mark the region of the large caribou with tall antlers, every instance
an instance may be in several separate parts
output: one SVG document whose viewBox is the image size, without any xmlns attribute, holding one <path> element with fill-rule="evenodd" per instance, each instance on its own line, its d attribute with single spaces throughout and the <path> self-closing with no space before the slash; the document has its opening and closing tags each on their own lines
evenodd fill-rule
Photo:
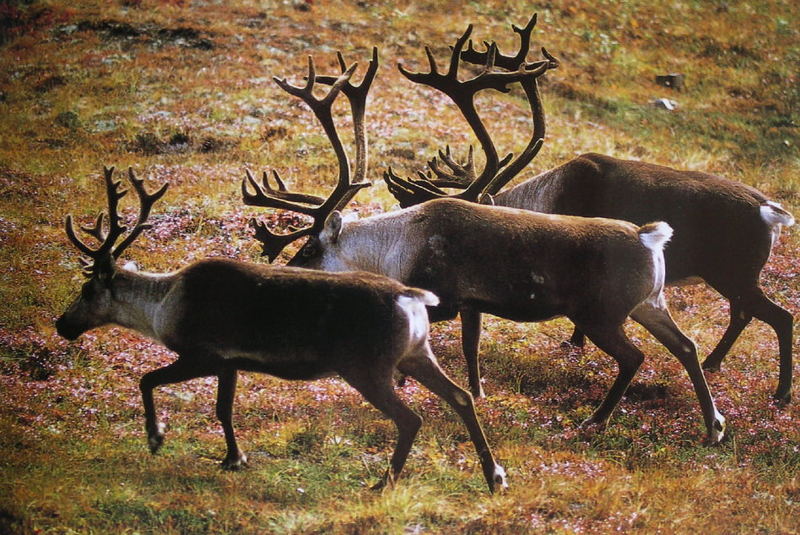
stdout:
<svg viewBox="0 0 800 535">
<path fill-rule="evenodd" d="M 368 270 L 434 291 L 441 299 L 440 306 L 431 309 L 432 320 L 452 319 L 460 312 L 471 390 L 476 396 L 482 393 L 477 356 L 480 314 L 484 312 L 518 321 L 541 321 L 560 315 L 569 317 L 619 363 L 619 373 L 604 400 L 585 423 L 605 425 L 644 358 L 624 333 L 622 325 L 629 314 L 651 332 L 685 365 L 699 400 L 710 441 L 717 442 L 724 435 L 725 421 L 716 408 L 697 360 L 695 345 L 676 327 L 665 305 L 662 291 L 664 274 L 663 247 L 673 231 L 664 222 L 639 226 L 620 221 L 537 214 L 520 210 L 485 206 L 457 199 L 436 200 L 411 208 L 354 221 L 345 221 L 338 210 L 361 183 L 351 184 L 349 160 L 329 117 L 336 85 L 323 97 L 314 96 L 315 82 L 331 84 L 331 77 L 318 77 L 310 67 L 305 87 L 294 87 L 285 80 L 278 80 L 282 88 L 306 102 L 325 127 L 339 162 L 338 184 L 329 198 L 315 202 L 288 191 L 280 181 L 278 191 L 271 187 L 266 172 L 260 185 L 249 172 L 241 185 L 245 204 L 292 210 L 314 217 L 312 225 L 287 235 L 274 234 L 263 223 L 251 222 L 271 261 L 290 240 L 310 236 L 288 264 L 331 271 Z M 458 76 L 461 52 L 471 32 L 471 25 L 454 45 L 448 72 L 440 73 L 430 50 L 426 49 L 431 68 L 428 74 L 402 72 L 408 77 L 443 91 L 459 104 L 485 149 L 488 165 L 515 165 L 534 156 L 544 131 L 535 79 L 558 63 L 544 51 L 545 60 L 525 64 L 510 72 L 496 71 L 492 52 L 480 73 L 462 82 Z M 530 97 L 536 132 L 527 149 L 514 161 L 497 159 L 491 148 L 491 141 L 474 107 L 474 95 L 486 89 L 506 90 L 519 82 Z M 368 81 L 355 90 L 348 81 L 341 90 L 351 101 L 357 153 L 366 155 L 366 138 L 363 127 Z M 470 187 L 484 189 L 495 176 L 494 172 L 484 172 Z M 359 158 L 354 174 L 360 181 L 366 175 L 366 158 Z"/>
<path fill-rule="evenodd" d="M 472 397 L 448 378 L 439 367 L 428 343 L 428 318 L 425 306 L 439 303 L 435 295 L 371 273 L 328 273 L 285 267 L 274 267 L 222 259 L 205 259 L 170 274 L 139 273 L 117 267 L 116 259 L 148 226 L 146 221 L 153 203 L 163 195 L 167 185 L 150 195 L 130 170 L 130 181 L 139 196 L 141 211 L 134 227 L 118 246 L 116 242 L 126 232 L 116 206 L 127 190 L 121 190 L 110 168 L 104 174 L 108 203 L 108 230 L 104 229 L 102 213 L 93 226 L 80 227 L 101 243 L 94 249 L 78 238 L 70 217 L 65 221 L 68 238 L 85 257 L 86 282 L 80 294 L 56 323 L 59 334 L 70 340 L 95 327 L 113 323 L 148 335 L 179 355 L 174 363 L 143 375 L 140 383 L 150 450 L 154 453 L 163 445 L 164 427 L 157 417 L 153 397 L 154 387 L 215 374 L 219 379 L 216 412 L 223 428 L 228 450 L 221 466 L 234 470 L 247 461 L 237 444 L 232 423 L 232 408 L 238 370 L 256 371 L 295 381 L 339 375 L 396 424 L 399 438 L 388 470 L 378 487 L 394 480 L 401 471 L 422 419 L 405 405 L 393 391 L 393 371 L 398 370 L 413 377 L 451 405 L 464 422 L 477 451 L 489 489 L 506 486 L 504 469 L 495 462 L 475 413 Z M 352 75 L 352 68 L 337 80 L 338 87 Z"/>
<path fill-rule="evenodd" d="M 471 148 L 465 164 L 457 162 L 448 149 L 440 152 L 439 158 L 449 170 L 441 166 L 435 157 L 429 163 L 429 170 L 415 179 L 402 179 L 389 169 L 384 175 L 387 185 L 403 207 L 448 196 L 475 201 L 490 201 L 497 205 L 547 213 L 620 219 L 639 224 L 661 219 L 674 228 L 674 236 L 666 250 L 666 284 L 680 284 L 704 281 L 730 301 L 730 323 L 717 345 L 701 365 L 708 370 L 718 370 L 724 358 L 742 331 L 754 316 L 770 325 L 778 337 L 780 363 L 779 382 L 773 398 L 783 403 L 790 401 L 792 385 L 792 315 L 765 295 L 759 285 L 759 277 L 782 227 L 794 225 L 794 217 L 755 188 L 734 181 L 700 172 L 682 171 L 643 162 L 622 160 L 598 154 L 586 154 L 504 191 L 500 191 L 525 165 L 509 166 L 504 169 L 497 165 L 494 147 L 479 136 L 487 162 L 480 176 L 476 177 Z M 494 43 L 486 43 L 486 51 L 477 51 L 471 45 L 460 54 L 465 62 L 481 65 L 493 56 L 495 65 L 513 73 L 523 65 L 530 46 L 532 23 L 524 28 L 513 28 L 520 36 L 520 48 L 514 56 L 501 55 Z M 572 345 L 583 345 L 584 334 L 577 327 L 571 339 Z M 449 195 L 443 188 L 463 190 Z M 544 128 L 534 121 L 534 131 Z M 473 186 L 489 182 L 482 190 Z"/>
</svg>

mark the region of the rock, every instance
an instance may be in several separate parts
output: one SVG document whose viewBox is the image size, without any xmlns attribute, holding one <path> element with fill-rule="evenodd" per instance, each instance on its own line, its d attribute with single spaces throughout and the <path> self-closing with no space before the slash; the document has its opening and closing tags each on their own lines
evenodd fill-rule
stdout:
<svg viewBox="0 0 800 535">
<path fill-rule="evenodd" d="M 684 74 L 680 73 L 671 73 L 664 75 L 657 75 L 655 78 L 656 83 L 663 86 L 668 87 L 680 91 L 684 89 L 685 78 Z"/>
<path fill-rule="evenodd" d="M 669 111 L 673 111 L 678 108 L 678 103 L 673 100 L 665 98 L 659 98 L 651 102 L 652 105 L 658 108 L 665 109 Z"/>
</svg>

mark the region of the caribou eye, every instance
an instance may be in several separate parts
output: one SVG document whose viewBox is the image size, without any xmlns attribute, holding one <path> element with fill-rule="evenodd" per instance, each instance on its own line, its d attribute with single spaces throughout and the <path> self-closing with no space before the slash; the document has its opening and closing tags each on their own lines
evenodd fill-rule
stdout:
<svg viewBox="0 0 800 535">
<path fill-rule="evenodd" d="M 318 247 L 316 243 L 310 242 L 304 246 L 301 252 L 301 256 L 304 258 L 310 258 L 318 254 Z"/>
</svg>

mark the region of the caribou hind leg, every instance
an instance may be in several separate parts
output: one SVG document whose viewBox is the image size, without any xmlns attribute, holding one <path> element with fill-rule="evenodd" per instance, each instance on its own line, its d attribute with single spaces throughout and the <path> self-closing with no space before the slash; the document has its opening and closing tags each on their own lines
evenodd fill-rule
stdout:
<svg viewBox="0 0 800 535">
<path fill-rule="evenodd" d="M 625 334 L 621 325 L 598 326 L 592 325 L 580 325 L 581 330 L 586 333 L 589 339 L 605 352 L 611 356 L 617 361 L 619 369 L 618 375 L 612 385 L 604 399 L 591 416 L 583 422 L 582 427 L 596 424 L 605 427 L 613 411 L 616 407 L 644 359 L 643 353 L 631 343 Z"/>
<path fill-rule="evenodd" d="M 709 283 L 722 294 L 731 300 L 731 323 L 717 346 L 701 365 L 706 370 L 718 370 L 728 351 L 742 331 L 753 317 L 765 322 L 773 329 L 777 336 L 779 349 L 779 382 L 773 397 L 782 405 L 791 401 L 793 358 L 792 354 L 793 334 L 793 317 L 791 313 L 768 298 L 757 284 L 753 284 L 743 291 L 742 285 L 734 286 L 734 290 L 728 290 L 726 286 Z"/>
<path fill-rule="evenodd" d="M 693 341 L 684 335 L 674 322 L 662 298 L 655 302 L 648 300 L 639 305 L 630 316 L 643 326 L 657 338 L 672 354 L 676 356 L 688 373 L 701 407 L 707 431 L 707 435 L 710 443 L 717 443 L 724 437 L 725 429 L 725 419 L 717 410 L 702 371 L 699 364 L 695 345 Z"/>
<path fill-rule="evenodd" d="M 422 423 L 422 418 L 406 406 L 396 394 L 392 384 L 392 372 L 381 373 L 376 369 L 362 368 L 341 373 L 342 378 L 360 393 L 365 399 L 393 421 L 398 431 L 398 437 L 394 452 L 391 458 L 390 465 L 382 478 L 372 489 L 377 490 L 388 485 L 392 485 L 399 475 L 405 463 L 413 442 Z"/>
<path fill-rule="evenodd" d="M 459 416 L 467 428 L 476 451 L 479 456 L 485 478 L 492 492 L 496 490 L 502 490 L 507 489 L 506 474 L 502 466 L 496 463 L 476 414 L 472 396 L 465 390 L 457 385 L 442 371 L 430 349 L 426 344 L 421 353 L 404 359 L 400 362 L 399 367 L 404 373 L 417 379 L 420 383 L 447 402 Z"/>
<path fill-rule="evenodd" d="M 460 314 L 462 326 L 462 350 L 467 364 L 469 384 L 472 395 L 476 398 L 481 398 L 485 396 L 481 382 L 481 376 L 479 356 L 479 348 L 481 332 L 481 313 L 473 309 L 461 309 Z"/>
</svg>

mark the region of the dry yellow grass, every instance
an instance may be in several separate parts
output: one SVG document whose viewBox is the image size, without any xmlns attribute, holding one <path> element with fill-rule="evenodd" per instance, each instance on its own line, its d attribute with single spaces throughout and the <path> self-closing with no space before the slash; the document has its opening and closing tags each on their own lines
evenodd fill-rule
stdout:
<svg viewBox="0 0 800 535">
<path fill-rule="evenodd" d="M 590 151 L 718 173 L 759 187 L 798 213 L 800 66 L 800 7 L 782 1 L 723 2 L 677 1 L 658 7 L 642 0 L 589 2 L 557 0 L 540 5 L 522 2 L 198 1 L 125 0 L 113 2 L 8 2 L 0 5 L 0 270 L 0 533 L 593 533 L 800 533 L 800 433 L 798 404 L 779 410 L 767 401 L 778 375 L 775 337 L 762 324 L 749 326 L 710 385 L 731 425 L 732 440 L 714 449 L 702 445 L 701 418 L 681 366 L 646 334 L 630 329 L 649 357 L 605 434 L 586 437 L 575 429 L 600 398 L 614 371 L 612 360 L 593 348 L 573 353 L 558 347 L 570 330 L 563 320 L 535 326 L 488 320 L 483 349 L 489 397 L 478 404 L 490 441 L 510 472 L 512 488 L 506 495 L 487 496 L 465 434 L 450 413 L 410 382 L 401 393 L 427 419 L 398 488 L 375 494 L 366 489 L 383 470 L 394 436 L 394 428 L 343 384 L 332 379 L 306 386 L 244 373 L 235 408 L 239 438 L 253 465 L 239 474 L 218 470 L 224 442 L 213 416 L 213 380 L 165 388 L 156 395 L 171 427 L 162 453 L 151 458 L 145 444 L 137 382 L 142 373 L 170 361 L 173 355 L 126 331 L 101 329 L 70 346 L 56 337 L 51 324 L 80 284 L 75 253 L 63 237 L 62 220 L 68 211 L 86 219 L 103 206 L 98 174 L 104 164 L 136 168 L 140 175 L 173 185 L 153 217 L 155 229 L 128 253 L 146 270 L 166 271 L 211 254 L 261 261 L 245 222 L 260 211 L 242 206 L 237 189 L 244 169 L 279 169 L 295 188 L 325 194 L 335 173 L 335 161 L 311 114 L 270 82 L 274 75 L 300 80 L 310 53 L 321 70 L 336 68 L 334 50 L 364 66 L 373 45 L 380 47 L 382 64 L 368 110 L 373 187 L 359 194 L 356 204 L 363 215 L 393 208 L 394 201 L 379 180 L 386 165 L 409 174 L 447 142 L 462 154 L 472 140 L 456 110 L 440 96 L 410 84 L 396 71 L 396 61 L 421 69 L 427 42 L 441 59 L 469 22 L 475 24 L 475 39 L 496 39 L 506 52 L 517 45 L 509 23 L 522 24 L 539 9 L 534 41 L 563 60 L 542 85 L 549 131 L 543 151 L 518 180 Z M 727 323 L 727 311 L 711 290 L 694 287 L 669 291 L 676 319 L 707 353 Z M 481 97 L 480 106 L 502 153 L 521 150 L 527 138 L 525 103 L 516 93 Z M 763 277 L 769 293 L 796 315 L 800 307 L 797 261 L 800 240 L 786 231 Z M 454 379 L 466 377 L 454 323 L 434 327 L 435 350 Z M 688 88 L 678 94 L 653 83 L 656 73 L 684 71 Z M 672 113 L 650 107 L 654 97 L 675 98 L 680 107 Z M 336 117 L 348 125 L 343 104 Z"/>
</svg>

